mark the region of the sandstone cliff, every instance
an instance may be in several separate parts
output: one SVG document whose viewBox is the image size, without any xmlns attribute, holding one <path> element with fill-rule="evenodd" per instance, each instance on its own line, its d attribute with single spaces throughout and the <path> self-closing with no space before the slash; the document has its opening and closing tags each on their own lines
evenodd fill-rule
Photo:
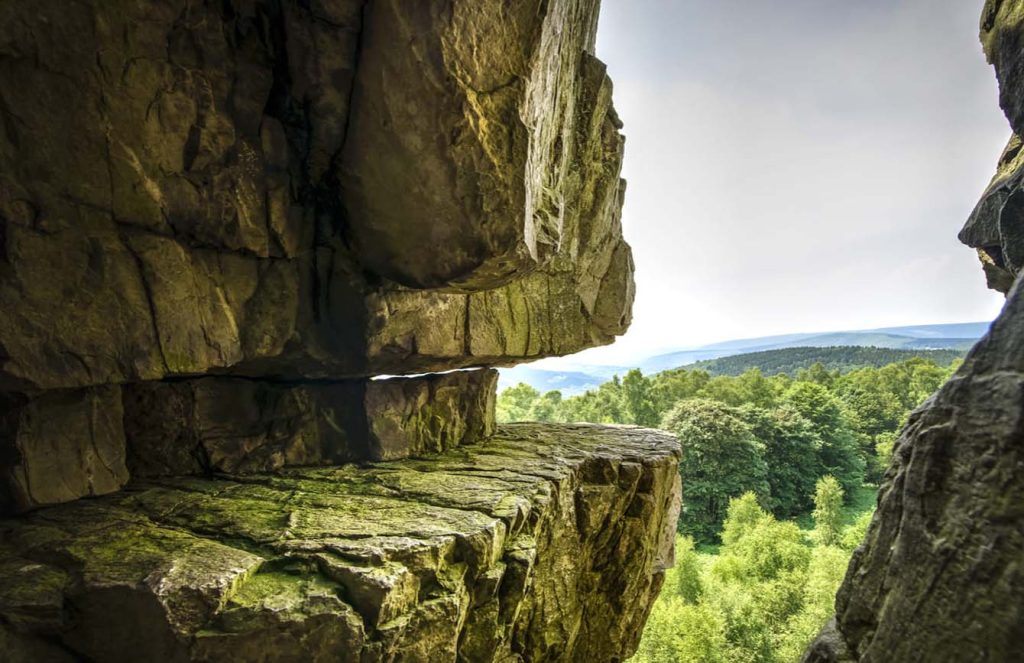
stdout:
<svg viewBox="0 0 1024 663">
<path fill-rule="evenodd" d="M 632 653 L 670 557 L 679 496 L 676 441 L 651 430 L 592 427 L 494 426 L 495 367 L 609 343 L 630 325 L 634 265 L 621 228 L 623 139 L 604 65 L 592 55 L 598 0 L 83 0 L 11 0 L 0 4 L 0 513 L 0 636 L 0 659 L 7 661 L 129 660 L 556 661 L 621 660 Z"/>
<path fill-rule="evenodd" d="M 988 334 L 975 346 L 953 378 L 912 415 L 898 442 L 880 490 L 878 508 L 862 546 L 856 550 L 836 601 L 836 616 L 805 655 L 804 661 L 815 663 L 913 661 L 1018 661 L 1024 637 L 1024 505 L 1024 282 L 1019 278 L 1024 252 L 1024 209 L 1020 192 L 1021 176 L 1020 135 L 1024 135 L 1024 52 L 1021 48 L 1024 3 L 1019 0 L 988 0 L 982 16 L 982 41 L 1000 82 L 1002 104 L 1015 134 L 1000 160 L 999 170 L 961 235 L 963 242 L 979 249 L 990 286 L 1008 293 L 1007 303 Z"/>
</svg>

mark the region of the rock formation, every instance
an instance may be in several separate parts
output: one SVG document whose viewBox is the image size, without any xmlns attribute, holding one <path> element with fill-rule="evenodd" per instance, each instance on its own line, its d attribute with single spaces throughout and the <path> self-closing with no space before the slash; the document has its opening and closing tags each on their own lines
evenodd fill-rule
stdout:
<svg viewBox="0 0 1024 663">
<path fill-rule="evenodd" d="M 895 448 L 893 463 L 882 482 L 876 511 L 864 543 L 856 550 L 836 601 L 836 616 L 804 656 L 807 663 L 906 661 L 1018 661 L 1024 636 L 1024 448 L 1024 281 L 1018 276 L 1024 263 L 1024 209 L 1020 190 L 1022 167 L 1019 136 L 1024 135 L 1024 51 L 1021 39 L 1024 26 L 1024 3 L 1020 0 L 988 0 L 981 20 L 982 40 L 1000 82 L 1002 106 L 1015 133 L 1002 157 L 997 174 L 960 236 L 965 243 L 980 250 L 990 286 L 1008 293 L 1007 303 L 987 335 L 973 348 L 954 377 L 912 415 Z"/>
<path fill-rule="evenodd" d="M 633 261 L 621 229 L 623 139 L 604 66 L 592 55 L 598 0 L 225 0 L 12 0 L 0 4 L 0 515 L 11 517 L 0 526 L 0 656 L 5 660 L 199 660 L 492 661 L 621 660 L 632 652 L 671 555 L 678 447 L 663 434 L 618 428 L 516 426 L 495 432 L 493 368 L 610 342 L 630 325 Z"/>
<path fill-rule="evenodd" d="M 663 568 L 671 564 L 679 495 L 678 446 L 663 433 L 630 427 L 508 425 L 489 441 L 430 458 L 359 467 L 305 468 L 226 479 L 172 478 L 136 483 L 118 495 L 41 510 L 17 521 L 0 522 L 0 643 L 10 660 L 193 661 L 620 661 L 634 649 L 645 614 L 660 588 Z"/>
</svg>

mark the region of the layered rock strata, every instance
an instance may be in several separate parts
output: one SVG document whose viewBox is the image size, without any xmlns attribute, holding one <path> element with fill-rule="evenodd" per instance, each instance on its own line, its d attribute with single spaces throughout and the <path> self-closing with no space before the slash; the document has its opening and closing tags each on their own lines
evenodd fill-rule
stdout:
<svg viewBox="0 0 1024 663">
<path fill-rule="evenodd" d="M 18 398 L 5 406 L 1 431 L 10 446 L 0 461 L 0 504 L 6 511 L 19 511 L 119 490 L 130 477 L 266 472 L 288 466 L 319 465 L 422 456 L 480 440 L 494 433 L 496 370 L 487 369 L 407 378 L 339 382 L 283 383 L 224 377 L 212 377 L 44 392 L 35 398 Z"/>
<path fill-rule="evenodd" d="M 312 661 L 621 661 L 634 650 L 645 616 L 670 562 L 679 502 L 678 445 L 666 434 L 637 428 L 519 424 L 504 427 L 485 443 L 446 452 L 430 460 L 409 460 L 368 466 L 284 470 L 275 474 L 215 479 L 173 478 L 138 483 L 118 495 L 45 509 L 19 520 L 0 522 L 0 642 L 9 660 Z"/>
<path fill-rule="evenodd" d="M 0 659 L 7 661 L 619 661 L 631 654 L 671 557 L 679 495 L 676 442 L 654 431 L 586 426 L 513 426 L 494 433 L 495 372 L 491 368 L 609 343 L 630 325 L 634 265 L 621 228 L 623 139 L 605 66 L 593 56 L 598 0 L 82 0 L 14 0 L 0 4 L 0 513 L 20 515 L 0 524 Z"/>
<path fill-rule="evenodd" d="M 0 308 L 0 386 L 9 390 L 69 388 L 216 372 L 252 377 L 339 379 L 511 363 L 609 342 L 629 324 L 633 263 L 618 220 L 624 188 L 619 177 L 623 144 L 604 67 L 591 56 L 598 5 L 596 0 L 515 3 L 444 0 L 416 3 L 383 0 L 111 1 L 15 0 L 0 7 Z"/>
<path fill-rule="evenodd" d="M 1000 101 L 1015 134 L 1000 161 L 999 171 L 961 234 L 962 241 L 980 250 L 990 287 L 1008 293 L 1006 305 L 986 336 L 974 347 L 952 379 L 912 415 L 895 448 L 893 461 L 879 489 L 878 508 L 862 545 L 855 552 L 836 601 L 836 615 L 803 657 L 807 663 L 906 661 L 950 662 L 971 661 L 1006 662 L 1020 660 L 1020 645 L 1024 640 L 1024 512 L 1024 282 L 1019 275 L 1024 261 L 1020 137 L 1024 132 L 1024 109 L 1022 30 L 1024 26 L 1024 3 L 1019 0 L 988 0 L 982 18 L 982 41 L 1000 81 Z"/>
</svg>

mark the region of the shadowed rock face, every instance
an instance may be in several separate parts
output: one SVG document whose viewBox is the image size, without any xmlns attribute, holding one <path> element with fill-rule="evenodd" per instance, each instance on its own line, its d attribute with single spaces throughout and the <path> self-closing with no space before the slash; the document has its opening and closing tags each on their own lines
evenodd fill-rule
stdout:
<svg viewBox="0 0 1024 663">
<path fill-rule="evenodd" d="M 591 55 L 599 2 L 595 0 L 13 0 L 0 2 L 0 512 L 11 520 L 0 522 L 0 661 L 50 661 L 621 661 L 633 652 L 671 556 L 679 505 L 678 446 L 670 436 L 642 429 L 523 425 L 494 430 L 495 371 L 489 368 L 609 343 L 630 325 L 634 264 L 621 227 L 623 139 L 605 66 Z"/>
<path fill-rule="evenodd" d="M 619 178 L 623 143 L 603 66 L 590 56 L 597 11 L 595 0 L 484 4 L 471 0 L 415 3 L 349 0 L 308 3 L 272 0 L 218 2 L 90 0 L 70 7 L 61 0 L 4 3 L 0 15 L 0 291 L 0 387 L 15 390 L 67 388 L 217 372 L 255 377 L 337 379 L 518 362 L 609 342 L 627 328 L 632 298 L 632 261 L 618 221 L 624 187 Z"/>
<path fill-rule="evenodd" d="M 505 427 L 487 442 L 422 460 L 353 467 L 289 470 L 277 474 L 217 479 L 169 479 L 137 485 L 116 496 L 50 508 L 18 521 L 0 522 L 0 640 L 9 656 L 30 658 L 52 647 L 65 661 L 76 655 L 92 660 L 227 661 L 276 660 L 313 661 L 621 661 L 635 649 L 644 618 L 670 564 L 679 497 L 677 444 L 666 434 L 637 428 L 519 424 Z"/>
<path fill-rule="evenodd" d="M 1000 89 L 1000 102 L 1014 133 L 999 160 L 997 172 L 959 236 L 962 242 L 977 249 L 990 287 L 1006 294 L 1024 265 L 1024 196 L 1021 186 L 1024 175 L 1024 157 L 1021 153 L 1020 135 L 1024 134 L 1024 59 L 1021 54 L 1024 43 L 1024 4 L 1016 0 L 987 0 L 981 18 L 981 39 L 987 59 L 994 66 Z"/>
<path fill-rule="evenodd" d="M 962 241 L 980 249 L 990 286 L 1008 293 L 1007 303 L 988 334 L 973 348 L 953 378 L 912 415 L 895 448 L 893 462 L 880 487 L 877 510 L 862 546 L 855 551 L 836 601 L 836 615 L 805 654 L 804 661 L 811 663 L 914 661 L 1019 661 L 1024 634 L 1024 475 L 1024 282 L 1019 276 L 1022 264 L 1021 168 L 1020 139 L 1024 125 L 1024 90 L 1020 86 L 1024 55 L 1020 42 L 1024 5 L 1020 0 L 988 1 L 982 19 L 982 41 L 1000 80 L 1000 100 L 1015 133 L 1001 159 L 999 171 L 961 234 Z"/>
<path fill-rule="evenodd" d="M 400 375 L 514 363 L 608 343 L 629 326 L 633 296 L 632 257 L 621 230 L 623 140 L 604 66 L 591 55 L 599 4 L 593 0 L 487 4 L 466 0 L 408 3 L 380 0 L 188 2 L 184 1 L 6 2 L 0 9 L 0 308 L 0 386 L 5 402 L 46 404 L 39 395 L 58 390 L 84 410 L 92 387 L 129 384 L 126 403 L 164 414 L 147 420 L 134 409 L 126 416 L 132 439 L 164 451 L 134 464 L 149 471 L 265 469 L 280 465 L 396 457 L 444 448 L 494 426 L 489 408 L 470 426 L 473 396 L 431 391 L 431 381 L 382 397 L 378 385 L 364 393 L 391 414 L 333 428 L 311 412 L 354 411 L 338 403 L 364 400 L 357 381 L 381 374 Z M 66 475 L 78 477 L 59 492 L 71 496 L 108 492 L 125 483 L 124 463 L 91 481 L 88 459 Z M 0 454 L 0 467 L 41 467 L 18 420 L 31 411 L 17 404 L 6 445 L 22 449 Z M 181 416 L 236 409 L 238 428 L 215 439 Z M 8 503 L 39 504 L 35 489 L 10 485 Z M 353 384 L 325 389 L 286 386 L 308 380 Z M 71 448 L 91 444 L 90 434 L 68 433 Z M 419 429 L 410 445 L 395 426 Z M 195 381 L 204 375 L 255 381 Z"/>
</svg>

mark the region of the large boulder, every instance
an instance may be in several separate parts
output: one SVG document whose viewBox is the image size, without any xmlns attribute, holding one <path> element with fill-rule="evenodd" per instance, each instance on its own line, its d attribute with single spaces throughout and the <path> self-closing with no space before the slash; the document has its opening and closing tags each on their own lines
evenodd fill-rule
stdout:
<svg viewBox="0 0 1024 663">
<path fill-rule="evenodd" d="M 23 391 L 142 381 L 215 372 L 251 377 L 337 379 L 512 363 L 608 343 L 628 326 L 632 297 L 632 261 L 620 225 L 622 140 L 603 66 L 590 55 L 598 3 L 584 0 L 481 5 L 467 0 L 286 2 L 267 0 L 221 2 L 90 0 L 70 6 L 60 0 L 17 0 L 0 5 L 0 310 L 0 389 Z"/>
<path fill-rule="evenodd" d="M 1024 508 L 1024 329 L 1024 280 L 1018 279 L 1002 313 L 949 382 L 912 415 L 896 446 L 893 460 L 880 489 L 878 508 L 862 546 L 856 550 L 836 601 L 837 616 L 804 659 L 809 662 L 854 661 L 1016 661 L 1024 635 Z"/>
<path fill-rule="evenodd" d="M 9 661 L 61 655 L 96 661 L 432 661 L 622 661 L 634 651 L 643 625 L 669 564 L 680 497 L 677 442 L 663 433 L 636 428 L 521 424 L 505 427 L 487 442 L 430 458 L 369 466 L 286 470 L 278 474 L 216 479 L 163 479 L 111 497 L 54 507 L 15 521 L 0 522 L 0 639 Z"/>
</svg>

